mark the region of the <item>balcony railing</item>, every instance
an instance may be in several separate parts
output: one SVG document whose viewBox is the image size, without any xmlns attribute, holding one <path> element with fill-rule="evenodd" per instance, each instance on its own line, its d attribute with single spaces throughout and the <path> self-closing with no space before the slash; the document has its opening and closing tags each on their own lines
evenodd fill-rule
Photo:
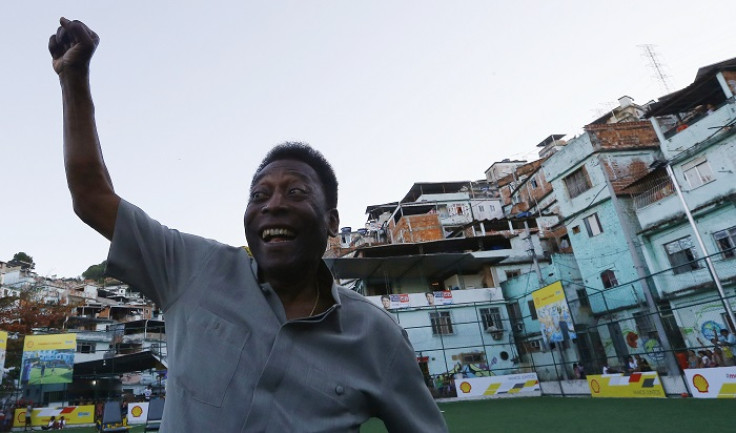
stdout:
<svg viewBox="0 0 736 433">
<path fill-rule="evenodd" d="M 634 202 L 637 209 L 640 209 L 656 202 L 674 193 L 675 192 L 674 187 L 670 179 L 664 179 L 649 189 L 634 197 Z"/>
</svg>

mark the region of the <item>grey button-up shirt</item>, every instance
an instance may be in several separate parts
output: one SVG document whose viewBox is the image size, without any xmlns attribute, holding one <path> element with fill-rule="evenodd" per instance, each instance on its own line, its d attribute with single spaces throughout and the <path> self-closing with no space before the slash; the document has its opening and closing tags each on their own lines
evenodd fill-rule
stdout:
<svg viewBox="0 0 736 433">
<path fill-rule="evenodd" d="M 279 298 L 268 284 L 258 284 L 257 267 L 244 250 L 166 228 L 129 203 L 122 201 L 120 207 L 107 265 L 108 274 L 140 290 L 157 303 L 165 311 L 169 372 L 162 432 L 358 432 L 360 425 L 372 416 L 381 418 L 390 432 L 447 432 L 447 427 L 425 384 L 405 332 L 387 313 L 358 294 L 334 284 L 331 291 L 334 304 L 322 314 L 309 318 L 288 321 Z M 328 269 L 322 265 L 321 278 L 332 279 Z"/>
</svg>

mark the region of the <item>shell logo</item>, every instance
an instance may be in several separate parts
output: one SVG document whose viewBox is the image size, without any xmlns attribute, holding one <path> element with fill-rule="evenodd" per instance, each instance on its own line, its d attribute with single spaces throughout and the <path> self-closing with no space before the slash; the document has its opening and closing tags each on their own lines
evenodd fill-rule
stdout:
<svg viewBox="0 0 736 433">
<path fill-rule="evenodd" d="M 140 405 L 135 405 L 131 410 L 131 414 L 135 417 L 137 418 L 141 416 L 143 414 L 143 410 Z"/>
<path fill-rule="evenodd" d="M 471 391 L 472 387 L 470 383 L 466 382 L 462 382 L 460 385 L 460 390 L 464 393 L 468 393 Z"/>
<path fill-rule="evenodd" d="M 592 381 L 591 379 L 590 386 L 591 388 L 594 393 L 599 393 L 600 391 L 600 385 L 597 380 L 593 379 Z"/>
<path fill-rule="evenodd" d="M 706 378 L 700 374 L 697 374 L 693 376 L 692 381 L 693 385 L 699 392 L 703 393 L 707 393 L 709 388 L 709 384 Z"/>
</svg>

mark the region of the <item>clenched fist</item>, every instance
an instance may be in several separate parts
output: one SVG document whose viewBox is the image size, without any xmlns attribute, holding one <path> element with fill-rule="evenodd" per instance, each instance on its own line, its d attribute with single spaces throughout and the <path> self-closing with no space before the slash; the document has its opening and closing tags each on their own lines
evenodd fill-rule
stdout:
<svg viewBox="0 0 736 433">
<path fill-rule="evenodd" d="M 60 75 L 73 69 L 86 71 L 89 65 L 90 60 L 99 43 L 99 38 L 97 34 L 79 20 L 71 21 L 63 17 L 60 20 L 60 26 L 55 34 L 50 37 L 49 44 L 49 50 L 52 56 L 52 62 L 55 72 Z"/>
</svg>

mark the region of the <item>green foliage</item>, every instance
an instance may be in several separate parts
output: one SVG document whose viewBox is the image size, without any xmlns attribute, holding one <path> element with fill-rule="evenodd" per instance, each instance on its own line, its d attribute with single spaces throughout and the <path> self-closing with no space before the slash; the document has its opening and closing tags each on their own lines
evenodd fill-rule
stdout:
<svg viewBox="0 0 736 433">
<path fill-rule="evenodd" d="M 22 266 L 23 269 L 35 269 L 35 264 L 31 256 L 24 252 L 17 252 L 9 262 L 9 264 L 18 266 Z"/>
<path fill-rule="evenodd" d="M 105 278 L 104 273 L 106 265 L 106 260 L 98 264 L 89 266 L 86 271 L 82 273 L 82 278 L 92 280 L 99 282 L 103 282 Z"/>
</svg>

